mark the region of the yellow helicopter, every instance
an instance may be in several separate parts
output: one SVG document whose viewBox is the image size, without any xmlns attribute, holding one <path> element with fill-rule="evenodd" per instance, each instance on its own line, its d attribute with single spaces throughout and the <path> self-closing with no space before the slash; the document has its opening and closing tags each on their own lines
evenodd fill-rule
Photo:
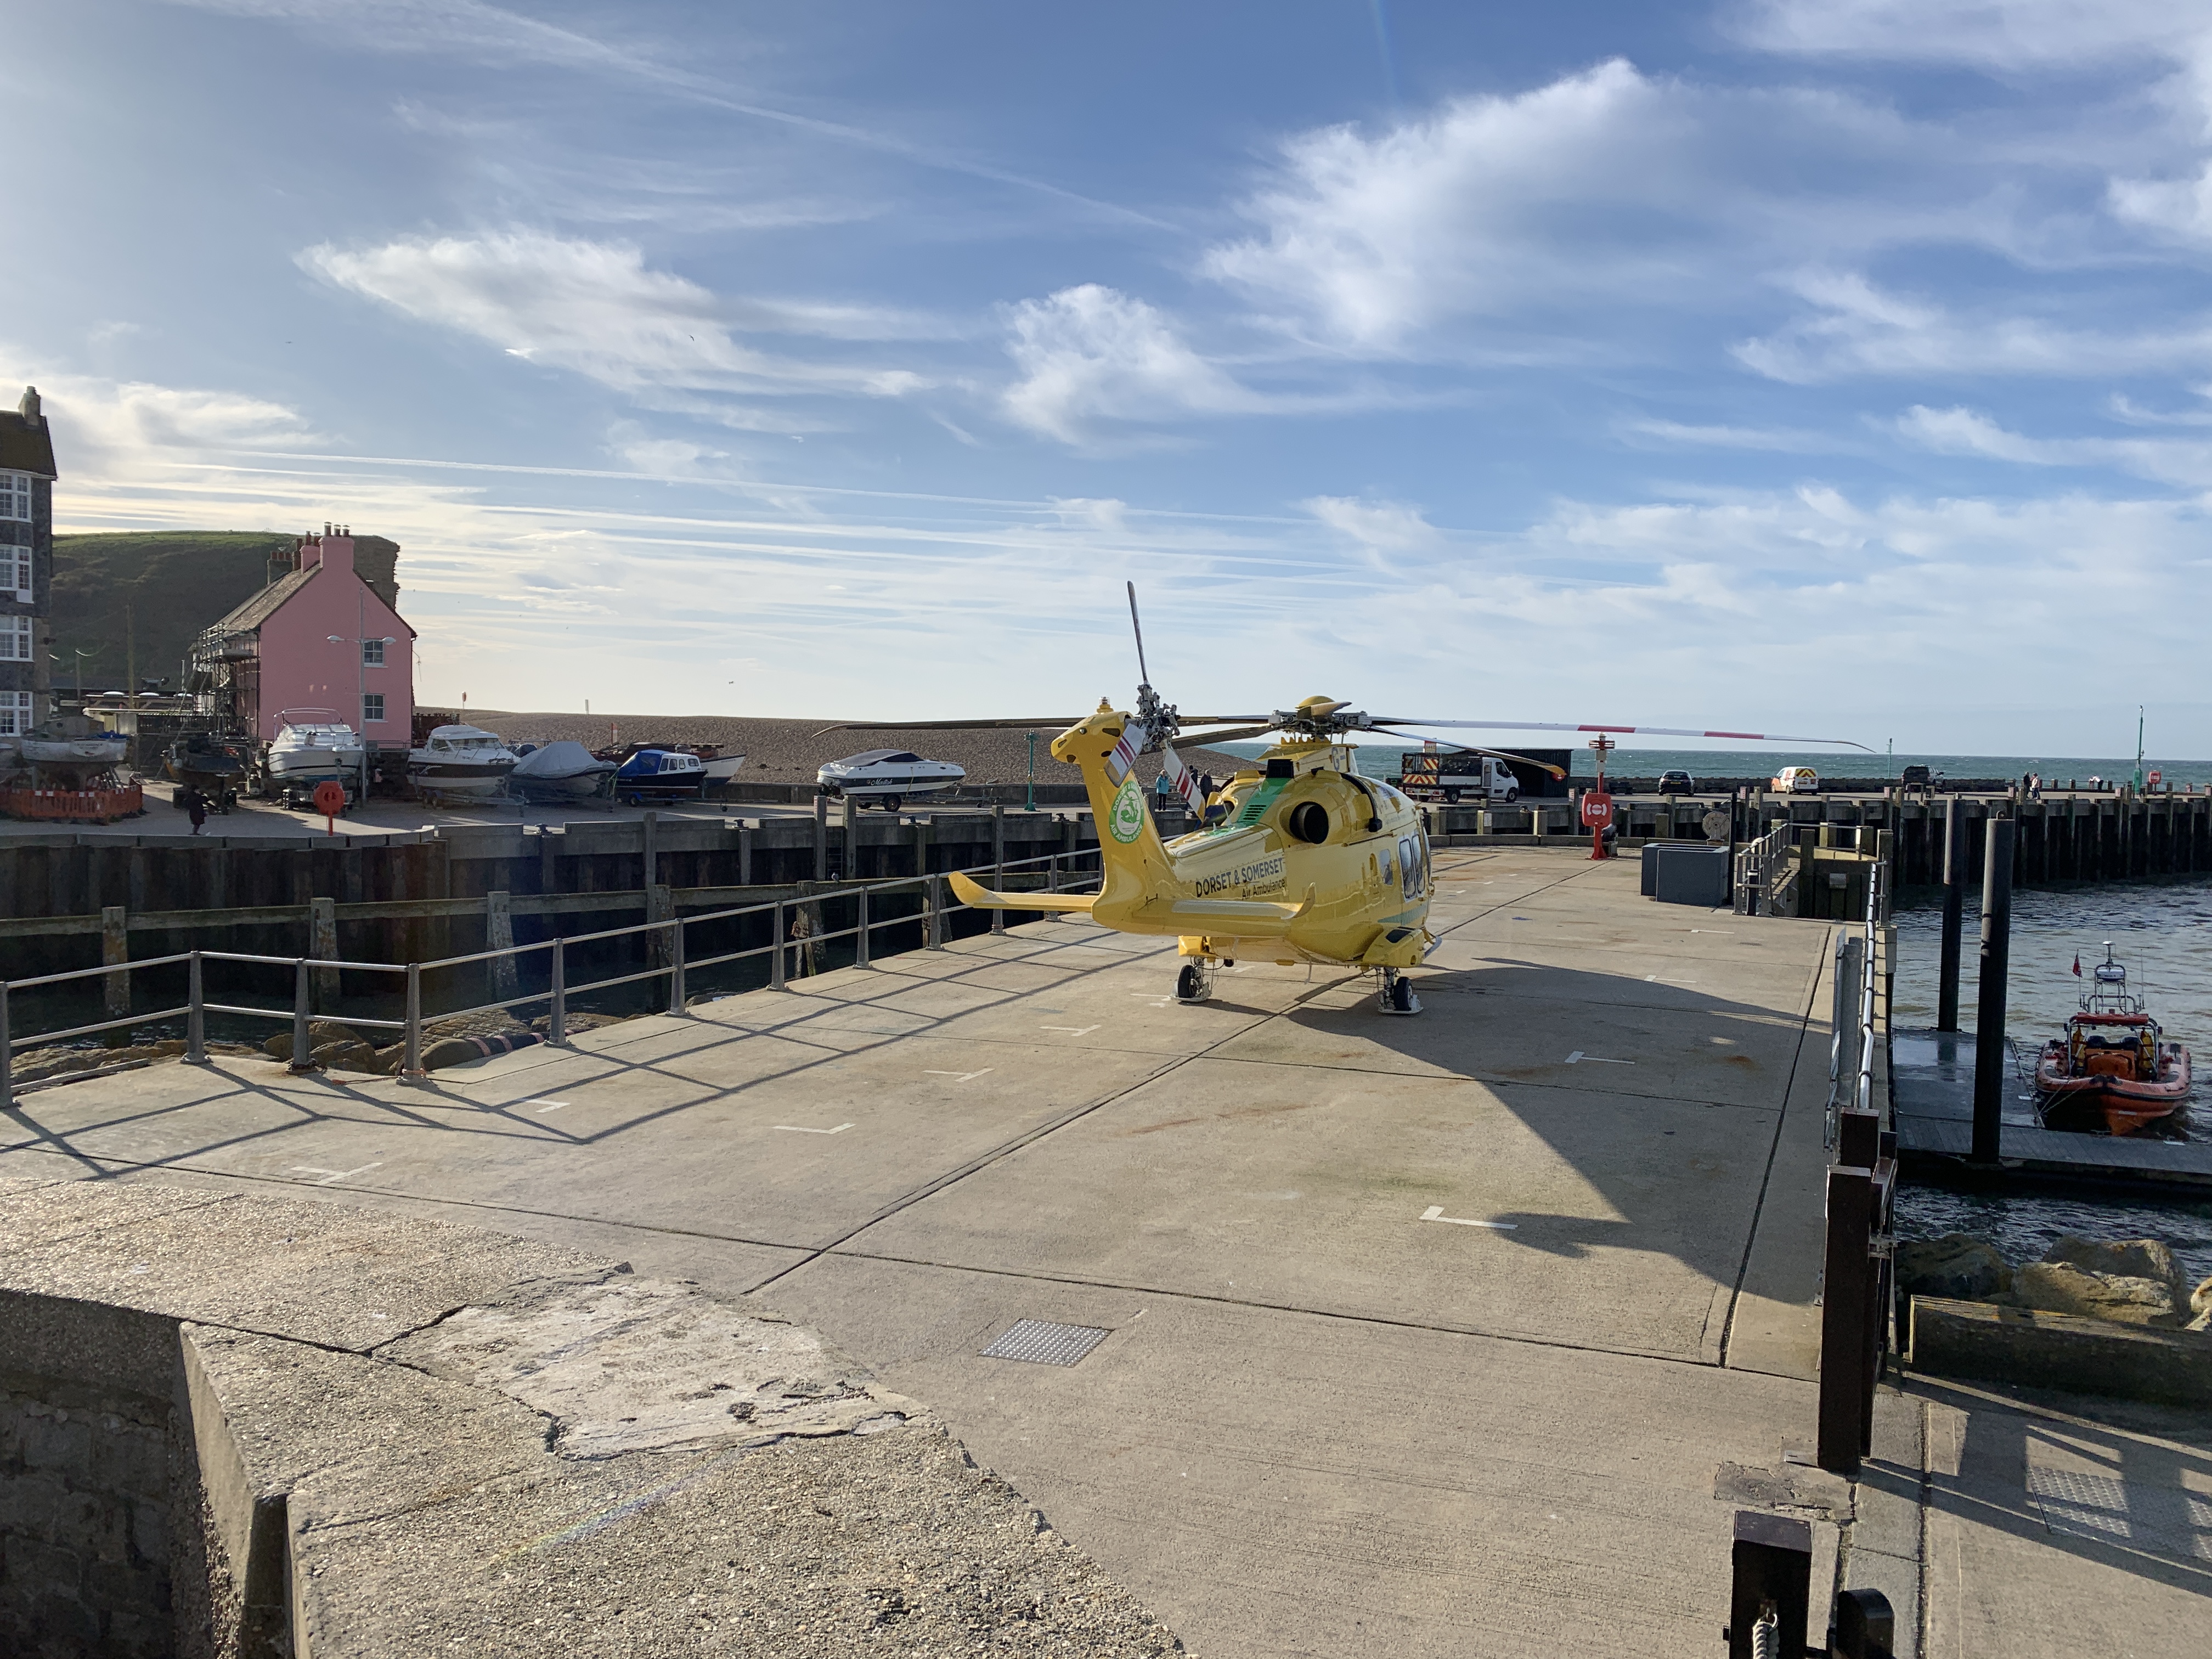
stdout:
<svg viewBox="0 0 2212 1659">
<path fill-rule="evenodd" d="M 1215 967 L 1245 958 L 1355 968 L 1376 978 L 1381 1012 L 1410 1016 L 1421 1009 L 1407 975 L 1437 944 L 1425 925 L 1431 902 L 1429 842 L 1419 811 L 1397 788 L 1358 773 L 1349 733 L 1407 728 L 1544 729 L 1848 744 L 1850 740 L 1660 728 L 1377 717 L 1322 696 L 1265 715 L 1183 716 L 1150 685 L 1133 584 L 1129 587 L 1141 681 L 1133 714 L 1102 703 L 1052 740 L 1052 757 L 1080 769 L 1100 835 L 1102 885 L 1095 895 L 995 893 L 958 872 L 949 878 L 960 900 L 976 909 L 1083 913 L 1117 932 L 1177 937 L 1182 962 L 1174 992 L 1178 1002 L 1201 1003 L 1212 995 Z M 1170 743 L 1191 726 L 1231 728 L 1202 732 L 1200 741 L 1217 744 L 1280 733 L 1263 756 L 1203 801 Z M 1163 750 L 1168 779 L 1202 814 L 1201 828 L 1164 842 L 1133 769 L 1138 756 Z M 1038 719 L 847 723 L 848 728 L 904 731 L 1036 727 L 1062 724 L 1065 716 Z M 1563 769 L 1489 749 L 1473 751 L 1565 776 Z"/>
</svg>

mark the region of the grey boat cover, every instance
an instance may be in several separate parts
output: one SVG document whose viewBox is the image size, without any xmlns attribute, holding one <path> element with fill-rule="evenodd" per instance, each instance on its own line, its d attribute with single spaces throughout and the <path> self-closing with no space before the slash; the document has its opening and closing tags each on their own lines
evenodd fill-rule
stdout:
<svg viewBox="0 0 2212 1659">
<path fill-rule="evenodd" d="M 614 763 L 598 759 L 582 744 L 573 741 L 556 739 L 522 757 L 511 775 L 516 780 L 552 782 L 583 776 L 611 773 L 616 769 Z"/>
</svg>

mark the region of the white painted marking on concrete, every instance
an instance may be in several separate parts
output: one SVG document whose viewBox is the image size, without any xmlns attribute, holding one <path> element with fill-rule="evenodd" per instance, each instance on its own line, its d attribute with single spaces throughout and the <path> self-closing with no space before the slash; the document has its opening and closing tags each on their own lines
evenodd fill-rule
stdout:
<svg viewBox="0 0 2212 1659">
<path fill-rule="evenodd" d="M 854 1127 L 853 1123 L 848 1122 L 833 1128 L 827 1129 L 783 1125 L 773 1126 L 778 1130 L 789 1132 L 834 1135 Z"/>
<path fill-rule="evenodd" d="M 1434 1222 L 1504 1231 L 1517 1231 L 1517 1224 L 1486 1220 L 1451 1218 L 1443 1214 L 1442 1206 L 1431 1206 L 1424 1212 L 1420 1218 L 1423 1222 Z"/>
<path fill-rule="evenodd" d="M 331 1185 L 380 1166 L 380 1160 L 343 1171 L 331 1171 L 315 1166 L 291 1166 L 294 1171 L 318 1175 L 324 1178 L 313 1183 L 319 1185 Z"/>
<path fill-rule="evenodd" d="M 522 1104 L 539 1107 L 539 1115 L 566 1108 L 570 1103 L 551 1100 L 542 1097 L 534 1097 L 523 1101 Z"/>
<path fill-rule="evenodd" d="M 1579 1050 L 1571 1052 L 1564 1063 L 1570 1065 L 1585 1062 L 1593 1063 L 1633 1065 L 1634 1061 L 1594 1056 Z"/>
<path fill-rule="evenodd" d="M 927 1070 L 924 1074 L 948 1077 L 964 1082 L 990 1073 L 994 1068 L 986 1067 L 972 1072 L 959 1072 L 945 1070 Z"/>
<path fill-rule="evenodd" d="M 1043 1025 L 1039 1029 L 1075 1036 L 1085 1035 L 1102 1028 L 1097 1024 L 1084 1027 L 1075 1028 L 1051 1025 Z"/>
</svg>

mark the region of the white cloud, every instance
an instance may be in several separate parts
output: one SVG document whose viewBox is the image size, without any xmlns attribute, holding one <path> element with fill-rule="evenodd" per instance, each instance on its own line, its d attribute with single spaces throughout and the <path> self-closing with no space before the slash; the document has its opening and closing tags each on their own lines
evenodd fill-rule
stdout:
<svg viewBox="0 0 2212 1659">
<path fill-rule="evenodd" d="M 1936 409 L 1916 404 L 1896 422 L 1897 431 L 1907 441 L 1934 453 L 1990 459 L 2027 465 L 2106 468 L 2197 489 L 2212 485 L 2212 442 L 2186 439 L 2081 437 L 2044 440 L 2010 431 L 1979 412 L 1962 407 Z"/>
<path fill-rule="evenodd" d="M 1615 315 L 1660 307 L 1709 307 L 1756 283 L 1772 265 L 1934 239 L 2003 244 L 2021 240 L 2012 206 L 1984 199 L 1986 158 L 1953 132 L 1904 120 L 1891 108 L 1839 93 L 1803 88 L 1731 89 L 1648 75 L 1619 58 L 1520 94 L 1455 99 L 1430 117 L 1372 131 L 1342 125 L 1285 140 L 1278 166 L 1240 208 L 1259 232 L 1208 250 L 1200 270 L 1275 311 L 1288 331 L 1355 353 L 1412 351 L 1424 332 L 1459 319 L 1552 314 L 1565 334 L 1607 331 Z M 1547 349 L 1526 339 L 1498 349 L 1509 356 Z"/>
<path fill-rule="evenodd" d="M 58 464 L 64 477 L 153 482 L 169 465 L 235 449 L 319 445 L 323 441 L 300 411 L 278 403 L 233 391 L 178 386 L 54 371 L 20 348 L 0 348 L 0 385 L 37 385 L 55 437 Z"/>
<path fill-rule="evenodd" d="M 631 394 L 658 389 L 759 395 L 807 392 L 898 396 L 927 384 L 912 371 L 768 355 L 738 341 L 736 330 L 854 339 L 889 338 L 902 332 L 899 313 L 819 302 L 724 299 L 686 278 L 647 267 L 641 251 L 629 245 L 514 231 L 471 237 L 406 239 L 356 250 L 321 244 L 300 254 L 301 265 L 337 286 L 376 300 L 409 316 L 477 336 L 521 358 L 565 368 Z"/>
<path fill-rule="evenodd" d="M 1155 307 L 1112 289 L 1091 283 L 1060 290 L 1044 299 L 1024 301 L 1010 310 L 1008 350 L 1022 375 L 1003 395 L 1004 410 L 1018 423 L 1075 446 L 1093 441 L 1100 422 L 1175 421 L 1195 415 L 1255 412 L 1267 402 L 1194 350 Z"/>
<path fill-rule="evenodd" d="M 1626 436 L 1680 446 L 1798 453 L 1832 453 L 1852 447 L 1829 434 L 1802 428 L 1746 427 L 1721 424 L 1690 424 L 1659 419 L 1639 419 L 1625 422 L 1621 429 Z"/>
<path fill-rule="evenodd" d="M 2064 326 L 2028 315 L 1960 316 L 1935 301 L 1887 293 L 1856 272 L 1815 272 L 1800 275 L 1791 284 L 1817 311 L 1768 336 L 1740 342 L 1731 350 L 1747 367 L 1778 380 L 1809 383 L 1856 375 L 1989 374 L 2105 376 L 2212 361 L 2212 322 L 2202 321 L 2119 335 Z"/>
<path fill-rule="evenodd" d="M 1304 500 L 1297 504 L 1326 526 L 1348 538 L 1371 556 L 1434 551 L 1443 545 L 1443 536 L 1416 507 L 1397 502 L 1323 495 Z"/>
<path fill-rule="evenodd" d="M 2191 0 L 1752 0 L 1738 15 L 1738 33 L 1753 44 L 1777 52 L 1844 54 L 1893 60 L 1954 62 L 2001 69 L 2077 68 L 2086 64 L 2180 54 L 2209 33 L 2205 16 Z"/>
</svg>

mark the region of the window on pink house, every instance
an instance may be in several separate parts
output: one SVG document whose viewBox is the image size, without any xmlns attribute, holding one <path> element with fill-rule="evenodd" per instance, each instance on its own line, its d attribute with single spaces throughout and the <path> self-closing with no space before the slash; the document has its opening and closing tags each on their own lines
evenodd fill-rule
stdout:
<svg viewBox="0 0 2212 1659">
<path fill-rule="evenodd" d="M 364 694 L 362 700 L 362 720 L 364 725 L 383 723 L 386 720 L 386 699 L 384 694 Z"/>
</svg>

